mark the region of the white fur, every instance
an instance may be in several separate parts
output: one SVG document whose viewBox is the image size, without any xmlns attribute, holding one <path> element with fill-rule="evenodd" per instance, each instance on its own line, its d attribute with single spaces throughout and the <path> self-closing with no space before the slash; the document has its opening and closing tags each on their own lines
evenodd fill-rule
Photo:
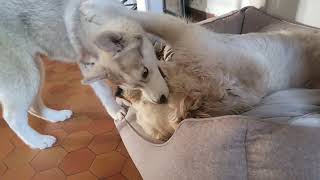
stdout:
<svg viewBox="0 0 320 180">
<path fill-rule="evenodd" d="M 122 32 L 126 32 L 135 33 L 137 23 L 127 23 L 126 18 L 122 18 L 123 20 L 116 19 L 116 15 L 110 12 L 105 19 L 105 24 L 98 24 L 94 22 L 90 22 L 83 16 L 79 10 L 82 0 L 56 0 L 52 1 L 20 0 L 9 0 L 2 2 L 0 8 L 0 102 L 3 108 L 3 117 L 15 133 L 27 144 L 32 148 L 44 149 L 52 146 L 55 141 L 54 137 L 40 134 L 32 129 L 28 124 L 27 112 L 51 122 L 56 122 L 63 121 L 71 117 L 72 113 L 70 110 L 63 110 L 59 111 L 51 109 L 45 106 L 41 98 L 41 86 L 44 76 L 40 58 L 40 54 L 48 56 L 51 59 L 56 59 L 65 62 L 79 63 L 81 71 L 85 75 L 86 71 L 85 63 L 96 58 L 100 58 L 101 52 L 93 42 L 99 32 L 110 30 L 114 31 L 118 30 L 112 25 L 123 24 Z M 110 115 L 115 119 L 123 119 L 126 112 L 125 109 L 118 105 L 113 97 L 109 86 L 101 81 L 91 84 L 92 87 Z M 107 2 L 117 7 L 121 11 L 128 11 L 118 0 L 108 0 Z M 148 65 L 157 71 L 157 63 L 154 58 L 149 58 Z M 154 96 L 159 96 L 161 91 L 166 91 L 165 83 L 163 83 L 158 94 Z M 157 99 L 151 94 L 152 98 Z"/>
<path fill-rule="evenodd" d="M 0 35 L 1 42 L 6 42 L 5 46 L 0 45 L 0 49 L 4 50 L 0 58 L 0 66 L 2 67 L 0 70 L 0 100 L 3 110 L 3 117 L 13 131 L 27 144 L 31 147 L 43 149 L 52 146 L 55 141 L 55 138 L 51 136 L 42 135 L 33 130 L 28 124 L 28 113 L 29 107 L 32 107 L 32 112 L 38 116 L 43 118 L 51 122 L 62 121 L 71 116 L 71 111 L 64 110 L 62 111 L 56 111 L 48 108 L 43 104 L 38 92 L 41 85 L 41 71 L 42 65 L 37 63 L 27 52 L 22 49 L 18 54 L 15 54 L 17 45 L 9 41 L 6 35 Z M 20 61 L 20 58 L 24 58 L 24 61 Z M 19 66 L 19 70 L 15 69 Z"/>
<path fill-rule="evenodd" d="M 125 117 L 126 113 L 126 112 L 123 108 L 119 109 L 119 107 L 118 103 L 114 103 L 113 101 L 114 97 L 112 91 L 112 89 L 103 81 L 92 82 L 94 83 L 90 84 L 90 86 L 94 89 L 97 96 L 99 97 L 105 108 L 112 112 L 111 114 L 116 114 L 115 120 L 121 120 Z M 120 112 L 120 113 L 117 112 L 121 111 Z"/>
</svg>

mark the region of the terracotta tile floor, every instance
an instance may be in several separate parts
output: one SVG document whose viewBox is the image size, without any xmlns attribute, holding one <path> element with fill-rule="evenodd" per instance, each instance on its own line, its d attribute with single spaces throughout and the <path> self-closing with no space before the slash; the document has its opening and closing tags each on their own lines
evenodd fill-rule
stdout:
<svg viewBox="0 0 320 180">
<path fill-rule="evenodd" d="M 73 109 L 74 115 L 70 120 L 55 124 L 48 123 L 35 117 L 30 116 L 30 125 L 39 132 L 56 136 L 58 140 L 54 147 L 43 151 L 37 150 L 32 150 L 27 147 L 21 141 L 7 126 L 3 119 L 0 119 L 0 179 L 3 180 L 75 180 L 97 180 L 101 179 L 124 180 L 135 180 L 142 179 L 129 156 L 113 123 L 108 116 L 93 92 L 88 86 L 80 85 L 81 75 L 76 65 L 64 64 L 45 60 L 47 76 L 46 74 L 46 83 L 43 92 L 43 96 L 46 103 L 49 107 L 60 109 Z"/>
</svg>

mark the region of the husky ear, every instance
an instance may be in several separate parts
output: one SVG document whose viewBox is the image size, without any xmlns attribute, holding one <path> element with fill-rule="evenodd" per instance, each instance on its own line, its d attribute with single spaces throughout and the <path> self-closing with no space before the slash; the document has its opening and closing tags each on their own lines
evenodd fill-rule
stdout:
<svg viewBox="0 0 320 180">
<path fill-rule="evenodd" d="M 98 48 L 106 52 L 108 52 L 114 54 L 121 52 L 125 47 L 126 46 L 126 42 L 123 37 L 123 34 L 118 32 L 106 31 L 100 34 L 95 38 L 94 43 Z"/>
</svg>

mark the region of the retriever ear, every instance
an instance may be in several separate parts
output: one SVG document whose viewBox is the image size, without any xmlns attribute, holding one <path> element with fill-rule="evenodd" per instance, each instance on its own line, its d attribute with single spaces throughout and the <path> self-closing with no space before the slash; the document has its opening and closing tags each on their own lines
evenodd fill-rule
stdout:
<svg viewBox="0 0 320 180">
<path fill-rule="evenodd" d="M 124 38 L 123 37 L 123 33 L 110 31 L 106 31 L 101 33 L 95 38 L 94 43 L 98 48 L 106 52 L 108 52 L 114 54 L 121 52 L 125 47 L 126 46 L 126 42 Z"/>
<path fill-rule="evenodd" d="M 192 92 L 185 96 L 181 101 L 178 108 L 177 112 L 179 115 L 179 119 L 184 119 L 189 118 L 189 116 L 192 112 L 193 111 L 197 110 L 200 106 L 202 101 L 201 100 L 201 93 L 196 91 L 197 92 Z"/>
<path fill-rule="evenodd" d="M 182 104 L 186 110 L 187 111 L 191 111 L 195 110 L 199 108 L 201 103 L 201 93 L 199 92 L 191 92 L 191 93 L 187 95 L 184 99 Z"/>
</svg>

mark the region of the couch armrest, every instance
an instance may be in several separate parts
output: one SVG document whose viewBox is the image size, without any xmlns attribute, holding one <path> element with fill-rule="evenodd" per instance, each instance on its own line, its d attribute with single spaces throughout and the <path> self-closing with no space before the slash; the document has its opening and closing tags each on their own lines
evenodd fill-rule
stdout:
<svg viewBox="0 0 320 180">
<path fill-rule="evenodd" d="M 191 119 L 183 121 L 172 137 L 165 144 L 158 144 L 150 142 L 138 134 L 127 121 L 117 122 L 117 127 L 124 143 L 130 155 L 144 179 L 148 180 L 203 179 L 235 179 L 239 180 L 256 179 L 266 180 L 271 179 L 275 180 L 292 179 L 319 179 L 320 161 L 320 134 L 318 128 L 313 128 L 297 127 L 255 120 L 244 116 L 226 116 L 217 118 L 201 119 Z"/>
<path fill-rule="evenodd" d="M 253 32 L 265 32 L 269 31 L 286 30 L 315 30 L 319 31 L 319 29 L 314 27 L 309 26 L 296 22 L 291 22 L 272 15 L 266 13 L 262 10 L 260 10 L 254 7 L 247 7 L 242 9 L 244 13 L 244 17 L 242 31 L 243 34 Z"/>
<path fill-rule="evenodd" d="M 117 127 L 124 143 L 130 155 L 143 178 L 147 180 L 156 180 L 199 179 L 246 179 L 246 164 L 245 141 L 247 122 L 245 117 L 232 118 L 228 117 L 223 117 L 219 118 L 203 119 L 201 121 L 194 119 L 184 120 L 173 136 L 165 144 L 156 144 L 149 141 L 141 136 L 125 121 L 117 123 Z"/>
<path fill-rule="evenodd" d="M 198 23 L 199 24 L 207 28 L 208 29 L 218 33 L 238 34 L 240 34 L 242 30 L 242 26 L 244 18 L 244 10 L 236 10 L 238 11 L 234 11 L 222 16 L 210 18 L 205 20 Z"/>
<path fill-rule="evenodd" d="M 254 7 L 249 6 L 222 16 L 210 18 L 206 20 L 199 22 L 198 24 L 202 25 L 207 28 L 215 32 L 219 33 L 242 34 L 253 32 L 261 32 L 281 30 L 320 30 L 317 28 L 305 25 L 300 23 L 287 21 L 275 16 L 270 15 L 261 10 Z"/>
</svg>

